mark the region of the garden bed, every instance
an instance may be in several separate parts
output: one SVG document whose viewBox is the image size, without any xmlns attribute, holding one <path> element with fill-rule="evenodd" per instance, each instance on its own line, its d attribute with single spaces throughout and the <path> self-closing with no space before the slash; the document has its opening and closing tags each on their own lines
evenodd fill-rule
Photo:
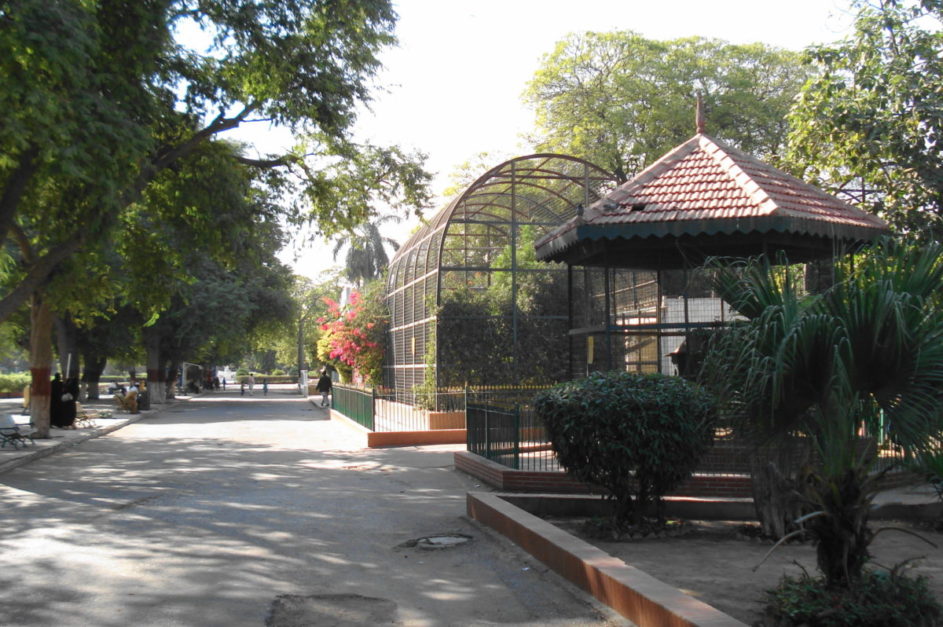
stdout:
<svg viewBox="0 0 943 627">
<path fill-rule="evenodd" d="M 815 553 L 811 543 L 783 544 L 754 572 L 773 544 L 745 532 L 743 521 L 685 521 L 681 533 L 672 536 L 614 541 L 590 537 L 581 530 L 586 517 L 545 517 L 547 521 L 613 556 L 749 625 L 761 619 L 765 604 L 765 591 L 774 588 L 784 574 L 797 575 L 801 573 L 800 563 L 811 574 L 815 574 Z M 931 592 L 943 602 L 943 534 L 919 525 L 897 521 L 873 521 L 872 528 L 895 526 L 916 532 L 937 544 L 937 549 L 911 535 L 894 531 L 880 533 L 872 546 L 875 563 L 889 567 L 908 559 L 923 556 L 910 571 L 928 577 Z"/>
</svg>

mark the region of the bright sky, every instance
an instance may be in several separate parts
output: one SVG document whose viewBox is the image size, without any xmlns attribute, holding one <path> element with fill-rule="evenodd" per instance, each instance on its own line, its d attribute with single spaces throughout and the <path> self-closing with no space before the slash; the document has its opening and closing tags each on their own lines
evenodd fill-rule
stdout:
<svg viewBox="0 0 943 627">
<path fill-rule="evenodd" d="M 432 193 L 440 195 L 457 166 L 484 151 L 496 155 L 495 165 L 509 157 L 533 152 L 521 136 L 533 130 L 532 113 L 522 104 L 521 95 L 543 57 L 569 32 L 632 30 L 652 39 L 671 39 L 696 35 L 740 43 L 760 42 L 797 51 L 811 44 L 833 42 L 848 34 L 853 20 L 848 0 L 673 0 L 669 2 L 642 0 L 401 0 L 394 3 L 399 17 L 396 33 L 400 44 L 382 55 L 384 70 L 379 74 L 372 110 L 363 114 L 357 125 L 358 139 L 380 144 L 394 144 L 428 154 L 427 168 L 434 174 Z M 334 264 L 329 244 L 311 247 L 295 262 L 290 250 L 282 257 L 301 274 L 314 277 Z M 383 233 L 403 243 L 417 221 L 413 220 Z M 429 218 L 447 201 L 440 196 L 425 212 Z"/>
</svg>

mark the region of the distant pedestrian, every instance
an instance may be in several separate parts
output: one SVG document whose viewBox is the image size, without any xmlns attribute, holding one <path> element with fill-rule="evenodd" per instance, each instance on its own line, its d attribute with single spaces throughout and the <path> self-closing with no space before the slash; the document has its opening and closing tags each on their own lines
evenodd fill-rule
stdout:
<svg viewBox="0 0 943 627">
<path fill-rule="evenodd" d="M 241 381 L 240 384 L 240 395 L 243 396 L 245 395 L 245 381 Z"/>
<path fill-rule="evenodd" d="M 316 390 L 322 394 L 321 407 L 324 407 L 328 405 L 328 396 L 332 390 L 332 381 L 326 369 L 322 369 L 319 379 L 316 385 Z"/>
<path fill-rule="evenodd" d="M 254 393 L 254 387 L 255 383 L 254 374 L 250 373 L 248 379 L 248 384 L 249 392 L 250 396 L 255 394 Z"/>
<path fill-rule="evenodd" d="M 226 385 L 227 383 L 225 375 L 224 377 L 222 377 L 222 385 L 224 392 L 226 389 Z"/>
<path fill-rule="evenodd" d="M 263 395 L 267 396 L 268 388 L 268 383 L 267 378 L 263 378 L 262 382 L 263 388 Z"/>
</svg>

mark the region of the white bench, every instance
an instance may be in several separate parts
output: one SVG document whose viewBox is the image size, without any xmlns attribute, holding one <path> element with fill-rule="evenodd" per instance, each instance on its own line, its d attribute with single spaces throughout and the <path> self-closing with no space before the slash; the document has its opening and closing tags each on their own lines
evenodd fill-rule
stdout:
<svg viewBox="0 0 943 627">
<path fill-rule="evenodd" d="M 0 448 L 5 447 L 9 442 L 16 449 L 29 443 L 34 443 L 32 435 L 37 430 L 30 424 L 18 424 L 13 414 L 2 414 L 0 417 Z"/>
</svg>

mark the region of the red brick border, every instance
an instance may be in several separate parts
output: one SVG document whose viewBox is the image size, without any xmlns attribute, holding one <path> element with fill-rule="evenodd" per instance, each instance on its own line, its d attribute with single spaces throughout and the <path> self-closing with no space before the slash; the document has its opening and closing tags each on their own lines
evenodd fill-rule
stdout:
<svg viewBox="0 0 943 627">
<path fill-rule="evenodd" d="M 584 494 L 592 491 L 588 485 L 574 479 L 565 473 L 559 472 L 540 472 L 515 470 L 467 451 L 454 452 L 454 461 L 456 468 L 471 475 L 500 490 L 505 491 L 549 492 L 571 494 Z M 729 475 L 697 475 L 690 478 L 671 495 L 697 497 L 744 498 L 752 498 L 752 484 L 749 476 L 733 474 Z"/>
<path fill-rule="evenodd" d="M 746 627 L 743 623 L 617 559 L 552 525 L 514 506 L 495 493 L 470 492 L 466 498 L 467 512 L 470 517 L 500 532 L 552 569 L 642 627 Z"/>
</svg>

